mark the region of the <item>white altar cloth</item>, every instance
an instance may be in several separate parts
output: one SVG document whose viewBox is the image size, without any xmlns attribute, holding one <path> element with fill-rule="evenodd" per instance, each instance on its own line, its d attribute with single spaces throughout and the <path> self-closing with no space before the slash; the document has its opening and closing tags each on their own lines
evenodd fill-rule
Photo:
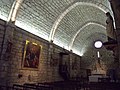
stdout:
<svg viewBox="0 0 120 90">
<path fill-rule="evenodd" d="M 89 76 L 89 82 L 98 82 L 98 78 L 102 78 L 104 76 L 100 75 L 93 75 Z"/>
</svg>

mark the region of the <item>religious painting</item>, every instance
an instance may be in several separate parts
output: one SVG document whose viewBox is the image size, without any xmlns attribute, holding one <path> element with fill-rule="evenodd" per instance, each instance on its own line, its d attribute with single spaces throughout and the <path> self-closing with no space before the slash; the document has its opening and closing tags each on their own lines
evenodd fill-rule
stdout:
<svg viewBox="0 0 120 90">
<path fill-rule="evenodd" d="M 34 69 L 38 70 L 39 65 L 40 57 L 42 46 L 35 43 L 31 42 L 27 40 L 26 41 L 26 42 L 24 50 L 24 55 L 22 65 L 23 69 L 33 69 L 36 70 Z"/>
</svg>

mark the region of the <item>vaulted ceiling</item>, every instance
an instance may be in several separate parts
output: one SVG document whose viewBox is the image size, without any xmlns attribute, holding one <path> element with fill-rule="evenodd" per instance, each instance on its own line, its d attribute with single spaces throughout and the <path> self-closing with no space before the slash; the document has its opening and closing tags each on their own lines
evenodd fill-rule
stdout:
<svg viewBox="0 0 120 90">
<path fill-rule="evenodd" d="M 51 40 L 56 44 L 68 50 L 71 50 L 79 55 L 83 55 L 85 52 L 87 47 L 91 46 L 96 40 L 100 40 L 103 42 L 107 41 L 106 30 L 106 17 L 105 13 L 108 12 L 112 13 L 108 0 L 1 0 L 0 3 L 0 18 L 5 20 L 8 21 L 10 20 L 15 21 L 15 25 L 24 29 L 36 35 L 49 41 L 51 41 Z"/>
</svg>

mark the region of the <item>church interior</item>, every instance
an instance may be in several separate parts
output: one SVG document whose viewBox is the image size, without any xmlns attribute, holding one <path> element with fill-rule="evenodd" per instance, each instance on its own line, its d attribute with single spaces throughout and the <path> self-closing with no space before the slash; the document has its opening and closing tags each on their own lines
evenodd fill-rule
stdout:
<svg viewBox="0 0 120 90">
<path fill-rule="evenodd" d="M 0 90 L 120 90 L 120 28 L 120 0 L 0 0 Z"/>
</svg>

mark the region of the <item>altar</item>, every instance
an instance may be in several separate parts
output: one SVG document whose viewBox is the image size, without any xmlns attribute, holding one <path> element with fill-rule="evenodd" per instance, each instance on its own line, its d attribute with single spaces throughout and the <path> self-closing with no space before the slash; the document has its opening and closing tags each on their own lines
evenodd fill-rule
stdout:
<svg viewBox="0 0 120 90">
<path fill-rule="evenodd" d="M 92 71 L 91 73 L 92 73 L 90 77 L 89 75 L 89 82 L 98 82 L 99 78 L 107 78 L 106 73 L 106 71 L 105 70 L 101 70 L 103 69 L 99 67 L 99 69 L 97 66 L 97 69 Z"/>
<path fill-rule="evenodd" d="M 101 75 L 92 75 L 90 76 L 89 77 L 89 82 L 98 82 L 98 79 L 104 77 Z"/>
</svg>

